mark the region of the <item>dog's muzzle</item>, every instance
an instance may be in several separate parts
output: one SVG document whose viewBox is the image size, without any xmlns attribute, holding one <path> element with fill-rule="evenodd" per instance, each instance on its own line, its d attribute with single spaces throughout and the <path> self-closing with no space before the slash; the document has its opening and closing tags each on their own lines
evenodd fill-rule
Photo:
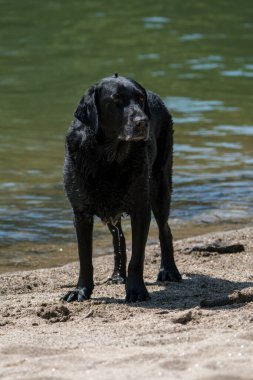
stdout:
<svg viewBox="0 0 253 380">
<path fill-rule="evenodd" d="M 119 140 L 124 141 L 137 141 L 144 140 L 144 141 L 148 140 L 149 134 L 149 125 L 148 118 L 145 116 L 138 116 L 134 118 L 132 122 L 128 124 L 123 127 L 118 137 Z"/>
</svg>

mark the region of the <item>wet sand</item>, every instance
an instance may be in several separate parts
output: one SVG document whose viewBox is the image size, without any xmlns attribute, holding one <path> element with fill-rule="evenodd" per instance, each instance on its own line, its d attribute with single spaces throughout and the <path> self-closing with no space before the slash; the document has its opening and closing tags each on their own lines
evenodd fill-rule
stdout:
<svg viewBox="0 0 253 380">
<path fill-rule="evenodd" d="M 124 304 L 124 285 L 108 285 L 106 279 L 111 273 L 113 260 L 111 254 L 95 258 L 95 289 L 91 300 L 81 303 L 66 304 L 58 299 L 67 291 L 75 286 L 78 270 L 78 262 L 55 268 L 2 274 L 0 285 L 1 306 L 0 315 L 0 379 L 45 379 L 114 379 L 118 378 L 139 379 L 155 378 L 217 380 L 253 380 L 253 227 L 243 229 L 209 234 L 186 239 L 175 242 L 176 260 L 184 280 L 180 283 L 159 284 L 155 281 L 159 266 L 159 246 L 154 244 L 147 246 L 145 265 L 145 280 L 152 299 L 146 303 Z M 217 242 L 219 238 L 225 245 L 240 244 L 244 246 L 245 251 L 234 253 L 223 253 L 200 251 L 190 251 L 195 247 Z M 74 249 L 69 246 L 54 249 Z"/>
</svg>

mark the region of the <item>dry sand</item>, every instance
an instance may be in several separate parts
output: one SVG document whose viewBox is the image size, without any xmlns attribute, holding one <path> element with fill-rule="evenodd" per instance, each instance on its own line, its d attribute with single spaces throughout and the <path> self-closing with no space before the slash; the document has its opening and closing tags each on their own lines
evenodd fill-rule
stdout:
<svg viewBox="0 0 253 380">
<path fill-rule="evenodd" d="M 91 300 L 81 303 L 66 304 L 60 301 L 60 296 L 74 286 L 77 278 L 78 264 L 74 263 L 58 268 L 12 273 L 1 275 L 0 291 L 1 299 L 0 322 L 0 379 L 44 380 L 53 379 L 159 379 L 244 380 L 253 379 L 253 228 L 210 234 L 175 242 L 176 260 L 183 277 L 183 282 L 162 285 L 155 282 L 159 264 L 159 246 L 155 244 L 148 247 L 146 252 L 145 281 L 152 298 L 146 303 L 124 304 L 124 285 L 107 285 L 106 278 L 112 273 L 112 256 L 98 257 L 94 259 L 96 286 Z M 214 242 L 219 239 L 228 244 L 244 244 L 245 252 L 226 254 L 188 251 L 195 246 Z M 207 308 L 200 305 L 206 300 L 215 303 Z"/>
</svg>

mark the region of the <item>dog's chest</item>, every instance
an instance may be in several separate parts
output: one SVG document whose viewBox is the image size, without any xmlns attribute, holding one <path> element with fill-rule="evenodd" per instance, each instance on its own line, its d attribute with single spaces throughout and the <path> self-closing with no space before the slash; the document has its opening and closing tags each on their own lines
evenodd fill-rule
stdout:
<svg viewBox="0 0 253 380">
<path fill-rule="evenodd" d="M 103 167 L 98 169 L 95 176 L 87 179 L 86 188 L 88 194 L 89 202 L 96 215 L 106 222 L 109 221 L 118 219 L 123 213 L 130 213 L 132 206 L 131 192 L 132 180 L 131 172 L 127 170 L 120 170 L 121 167 L 113 166 Z"/>
</svg>

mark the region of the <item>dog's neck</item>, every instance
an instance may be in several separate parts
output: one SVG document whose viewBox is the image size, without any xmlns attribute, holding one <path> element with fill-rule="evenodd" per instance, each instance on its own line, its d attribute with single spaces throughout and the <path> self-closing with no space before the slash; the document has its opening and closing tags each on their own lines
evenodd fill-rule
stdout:
<svg viewBox="0 0 253 380">
<path fill-rule="evenodd" d="M 127 157 L 130 151 L 131 147 L 131 143 L 123 141 L 121 141 L 113 139 L 113 140 L 109 139 L 105 139 L 103 143 L 104 151 L 104 155 L 106 159 L 110 164 L 114 161 L 115 161 L 119 163 L 123 162 Z"/>
</svg>

